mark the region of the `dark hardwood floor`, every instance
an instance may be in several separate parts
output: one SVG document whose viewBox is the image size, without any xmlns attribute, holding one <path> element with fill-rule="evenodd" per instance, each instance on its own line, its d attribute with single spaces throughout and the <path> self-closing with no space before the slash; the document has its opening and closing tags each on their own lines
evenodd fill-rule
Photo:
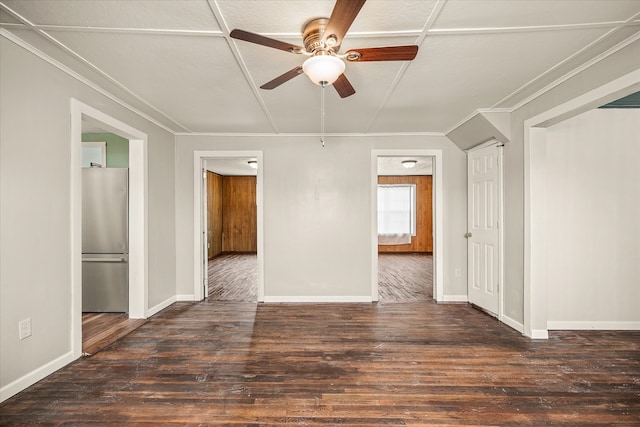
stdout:
<svg viewBox="0 0 640 427">
<path fill-rule="evenodd" d="M 124 336 L 141 325 L 147 322 L 147 319 L 129 319 L 128 314 L 124 313 L 83 313 L 82 318 L 82 352 L 89 355 L 93 354 Z"/>
<path fill-rule="evenodd" d="M 429 301 L 433 299 L 433 259 L 432 255 L 424 253 L 378 253 L 378 293 L 380 302 L 406 302 Z"/>
<path fill-rule="evenodd" d="M 217 301 L 257 302 L 257 254 L 233 253 L 228 254 L 223 254 L 208 261 L 209 299 Z"/>
<path fill-rule="evenodd" d="M 549 340 L 531 340 L 467 305 L 436 304 L 432 302 L 359 304 L 261 304 L 205 301 L 200 303 L 176 303 L 92 357 L 80 359 L 0 405 L 0 425 L 82 425 L 94 423 L 117 425 L 143 424 L 154 425 L 282 425 L 524 425 L 529 426 L 640 425 L 640 332 L 587 331 L 577 332 L 552 332 Z"/>
<path fill-rule="evenodd" d="M 433 296 L 432 278 L 433 274 L 432 264 L 433 258 L 431 254 L 411 253 L 407 254 L 399 253 L 378 254 L 379 272 L 379 301 L 384 302 L 411 302 L 432 300 Z M 209 261 L 208 265 L 209 283 L 209 300 L 220 301 L 251 302 L 257 301 L 257 256 L 253 254 L 223 254 Z"/>
</svg>

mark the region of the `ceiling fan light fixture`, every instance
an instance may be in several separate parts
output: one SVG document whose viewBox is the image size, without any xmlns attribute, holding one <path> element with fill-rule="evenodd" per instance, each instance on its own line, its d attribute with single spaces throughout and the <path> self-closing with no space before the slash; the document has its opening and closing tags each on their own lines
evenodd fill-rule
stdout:
<svg viewBox="0 0 640 427">
<path fill-rule="evenodd" d="M 323 82 L 327 84 L 333 84 L 344 71 L 345 69 L 345 63 L 338 57 L 328 54 L 316 55 L 311 57 L 304 61 L 302 68 L 305 74 L 309 77 L 311 81 L 318 85 L 322 85 Z"/>
<path fill-rule="evenodd" d="M 415 160 L 405 160 L 401 162 L 401 163 L 403 167 L 409 169 L 415 167 L 415 166 L 417 163 L 417 161 Z"/>
</svg>

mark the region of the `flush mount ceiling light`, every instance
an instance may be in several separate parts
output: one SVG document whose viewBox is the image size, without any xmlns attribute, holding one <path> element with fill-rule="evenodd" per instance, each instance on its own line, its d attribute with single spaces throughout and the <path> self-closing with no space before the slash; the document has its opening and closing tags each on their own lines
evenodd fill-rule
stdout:
<svg viewBox="0 0 640 427">
<path fill-rule="evenodd" d="M 415 166 L 417 163 L 417 161 L 415 160 L 404 160 L 406 161 L 402 161 L 401 163 L 403 167 L 409 169 L 415 167 Z"/>
<path fill-rule="evenodd" d="M 320 54 L 311 57 L 304 61 L 302 67 L 303 71 L 309 78 L 312 82 L 318 85 L 332 85 L 345 70 L 345 63 L 338 57 L 328 54 Z"/>
<path fill-rule="evenodd" d="M 258 168 L 258 165 L 257 160 L 249 160 L 247 163 L 251 168 L 256 169 Z"/>
</svg>

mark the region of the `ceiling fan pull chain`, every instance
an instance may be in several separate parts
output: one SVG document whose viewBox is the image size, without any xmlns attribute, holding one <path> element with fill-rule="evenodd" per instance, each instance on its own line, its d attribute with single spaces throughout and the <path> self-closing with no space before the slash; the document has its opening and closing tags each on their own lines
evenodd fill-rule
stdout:
<svg viewBox="0 0 640 427">
<path fill-rule="evenodd" d="M 321 120 L 320 126 L 321 130 L 320 131 L 321 135 L 320 140 L 324 148 L 325 144 L 324 136 L 325 132 L 325 88 L 328 84 L 325 82 L 321 82 L 321 101 L 320 122 Z"/>
</svg>

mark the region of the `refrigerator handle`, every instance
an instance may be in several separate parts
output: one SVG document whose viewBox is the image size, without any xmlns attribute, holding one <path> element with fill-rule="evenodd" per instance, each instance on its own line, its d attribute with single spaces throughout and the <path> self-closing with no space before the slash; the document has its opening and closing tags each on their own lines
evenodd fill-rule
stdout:
<svg viewBox="0 0 640 427">
<path fill-rule="evenodd" d="M 114 258 L 82 258 L 82 262 L 110 262 L 114 263 L 119 262 L 125 262 L 127 261 L 126 257 L 116 257 Z"/>
</svg>

